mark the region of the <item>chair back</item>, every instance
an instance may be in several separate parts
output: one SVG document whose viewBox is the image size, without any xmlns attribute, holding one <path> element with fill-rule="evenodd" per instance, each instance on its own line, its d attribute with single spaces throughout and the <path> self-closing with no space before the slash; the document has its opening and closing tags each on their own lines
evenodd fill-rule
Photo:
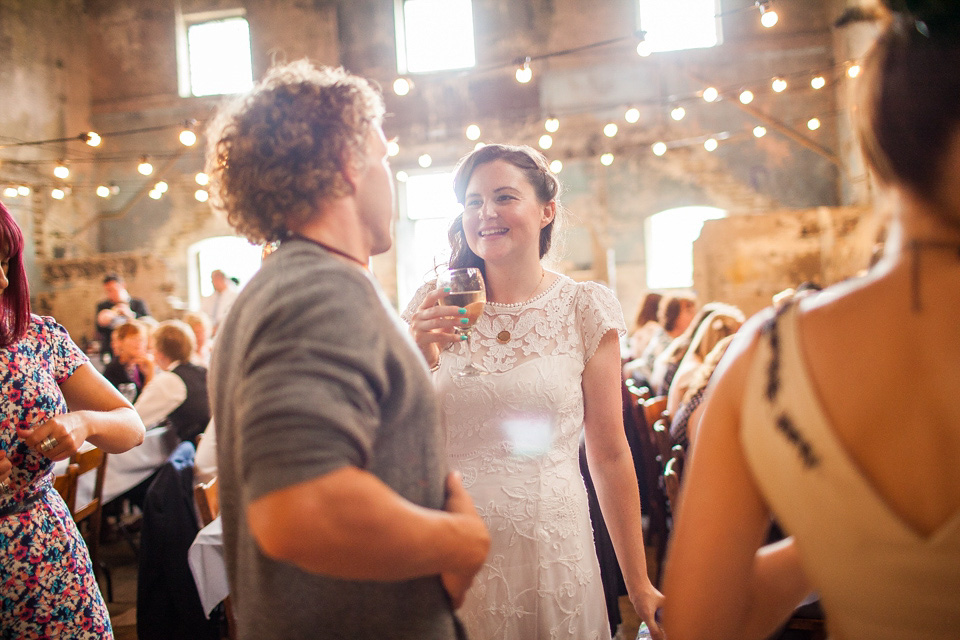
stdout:
<svg viewBox="0 0 960 640">
<path fill-rule="evenodd" d="M 656 396 L 645 400 L 642 404 L 645 419 L 647 425 L 652 425 L 661 418 L 664 411 L 667 407 L 668 396 Z"/>
<path fill-rule="evenodd" d="M 64 473 L 54 477 L 53 486 L 56 491 L 60 494 L 67 506 L 72 512 L 73 504 L 76 498 L 78 471 L 78 465 L 70 463 Z"/>
<path fill-rule="evenodd" d="M 207 483 L 198 484 L 194 488 L 194 495 L 197 508 L 200 519 L 203 527 L 211 523 L 219 514 L 219 500 L 217 478 L 215 477 Z"/>
<path fill-rule="evenodd" d="M 672 455 L 666 464 L 663 472 L 665 489 L 673 517 L 676 518 L 680 507 L 680 492 L 683 469 L 685 461 L 685 450 L 679 445 L 675 445 L 672 450 Z"/>
<path fill-rule="evenodd" d="M 667 462 L 671 459 L 672 455 L 673 442 L 669 432 L 669 425 L 662 417 L 654 422 L 650 435 L 657 452 L 657 459 L 660 465 L 661 472 L 665 467 Z"/>
</svg>

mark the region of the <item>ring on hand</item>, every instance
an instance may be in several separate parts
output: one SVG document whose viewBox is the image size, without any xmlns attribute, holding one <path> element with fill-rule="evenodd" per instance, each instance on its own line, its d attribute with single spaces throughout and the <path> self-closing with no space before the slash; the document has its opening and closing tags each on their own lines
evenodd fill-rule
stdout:
<svg viewBox="0 0 960 640">
<path fill-rule="evenodd" d="M 39 448 L 42 453 L 46 453 L 52 450 L 58 446 L 58 440 L 52 436 L 47 436 L 41 443 Z"/>
<path fill-rule="evenodd" d="M 10 486 L 8 481 L 6 479 L 2 481 L 0 481 L 0 492 L 6 493 L 10 490 Z"/>
</svg>

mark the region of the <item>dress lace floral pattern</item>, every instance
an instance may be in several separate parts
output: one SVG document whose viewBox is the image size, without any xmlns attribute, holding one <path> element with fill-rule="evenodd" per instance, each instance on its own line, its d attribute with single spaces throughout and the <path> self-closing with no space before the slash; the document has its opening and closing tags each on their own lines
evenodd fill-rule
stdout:
<svg viewBox="0 0 960 640">
<path fill-rule="evenodd" d="M 37 426 L 53 416 L 68 411 L 58 385 L 88 360 L 54 319 L 33 316 L 30 329 L 21 341 L 0 351 L 0 385 L 2 389 L 0 424 L 0 444 L 13 464 L 13 472 L 9 479 L 11 490 L 0 495 L 0 527 L 3 555 L 0 565 L 0 628 L 3 638 L 112 638 L 109 616 L 94 576 L 88 552 L 65 503 L 52 486 L 53 462 L 24 445 L 14 429 Z"/>
<path fill-rule="evenodd" d="M 581 378 L 584 367 L 608 331 L 626 334 L 620 306 L 610 290 L 595 283 L 578 283 L 561 275 L 543 294 L 521 305 L 487 303 L 468 344 L 460 343 L 443 352 L 436 377 L 451 466 L 462 472 L 465 485 L 492 534 L 492 548 L 460 612 L 471 638 L 518 640 L 541 639 L 609 639 L 610 635 L 583 481 L 579 473 L 578 454 L 584 414 Z M 460 378 L 454 375 L 469 359 L 490 375 Z M 409 319 L 433 284 L 425 285 L 404 314 Z M 497 339 L 503 330 L 511 334 L 506 344 Z"/>
</svg>

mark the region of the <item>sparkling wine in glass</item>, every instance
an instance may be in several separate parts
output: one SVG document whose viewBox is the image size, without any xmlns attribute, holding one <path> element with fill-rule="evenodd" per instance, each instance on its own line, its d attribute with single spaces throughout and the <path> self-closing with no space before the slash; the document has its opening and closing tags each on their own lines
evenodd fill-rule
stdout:
<svg viewBox="0 0 960 640">
<path fill-rule="evenodd" d="M 458 269 L 449 269 L 439 275 L 437 286 L 442 290 L 450 289 L 441 298 L 441 304 L 446 305 L 456 306 L 466 309 L 466 318 L 468 322 L 457 328 L 457 332 L 466 337 L 468 342 L 473 327 L 483 310 L 486 298 L 484 281 L 480 270 L 476 268 L 460 268 Z M 487 372 L 475 366 L 472 362 L 468 362 L 467 366 L 456 374 L 460 376 L 470 376 L 483 375 Z M 469 343 L 467 347 L 468 359 L 470 355 Z"/>
</svg>

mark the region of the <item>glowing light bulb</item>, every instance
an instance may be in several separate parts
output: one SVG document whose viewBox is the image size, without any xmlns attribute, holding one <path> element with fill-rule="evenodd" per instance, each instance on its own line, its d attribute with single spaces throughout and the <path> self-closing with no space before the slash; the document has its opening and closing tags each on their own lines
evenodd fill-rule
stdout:
<svg viewBox="0 0 960 640">
<path fill-rule="evenodd" d="M 51 192 L 51 197 L 57 200 L 63 200 L 65 196 L 65 191 L 59 188 L 54 188 Z"/>
<path fill-rule="evenodd" d="M 559 160 L 553 160 L 550 164 L 550 169 L 554 174 L 558 174 L 562 171 L 563 167 L 563 163 Z"/>
<path fill-rule="evenodd" d="M 637 45 L 636 50 L 637 54 L 642 57 L 646 57 L 651 56 L 652 50 L 649 44 L 646 40 L 643 40 Z"/>
<path fill-rule="evenodd" d="M 406 78 L 400 77 L 395 80 L 393 84 L 393 89 L 396 95 L 400 96 L 404 96 L 408 94 L 411 90 L 412 86 L 411 82 Z"/>
<path fill-rule="evenodd" d="M 194 145 L 197 141 L 197 136 L 191 129 L 185 129 L 180 132 L 179 137 L 179 141 L 185 146 L 189 147 Z"/>
<path fill-rule="evenodd" d="M 395 176 L 397 181 L 400 182 L 405 182 L 407 181 L 409 176 L 408 175 L 405 171 L 401 170 L 396 172 Z"/>
<path fill-rule="evenodd" d="M 639 121 L 640 117 L 640 113 L 638 109 L 634 108 L 630 108 L 625 112 L 624 118 L 628 123 L 633 124 Z"/>
<path fill-rule="evenodd" d="M 708 138 L 704 143 L 704 148 L 709 152 L 716 150 L 718 146 L 718 141 L 714 138 Z"/>
<path fill-rule="evenodd" d="M 709 103 L 715 102 L 719 97 L 719 91 L 714 87 L 707 87 L 703 92 L 702 96 L 705 101 Z"/>
<path fill-rule="evenodd" d="M 666 153 L 667 149 L 667 145 L 662 141 L 658 141 L 652 145 L 652 149 L 653 153 L 657 156 L 662 156 Z"/>
<path fill-rule="evenodd" d="M 847 71 L 847 75 L 851 78 L 856 78 L 860 74 L 861 68 L 859 64 L 855 64 L 850 66 Z"/>
<path fill-rule="evenodd" d="M 166 193 L 168 190 L 168 184 L 164 181 L 160 181 L 155 184 L 154 189 L 161 193 Z"/>
<path fill-rule="evenodd" d="M 195 182 L 199 185 L 204 186 L 209 184 L 209 177 L 205 172 L 200 172 L 195 175 Z"/>
<path fill-rule="evenodd" d="M 538 143 L 540 148 L 545 150 L 551 148 L 553 141 L 552 137 L 548 134 L 543 134 L 539 139 Z"/>
<path fill-rule="evenodd" d="M 523 84 L 529 83 L 531 81 L 533 73 L 531 67 L 530 69 L 529 63 L 526 62 L 516 70 L 515 75 L 516 80 L 520 83 Z"/>
<path fill-rule="evenodd" d="M 477 150 L 487 145 L 484 142 L 480 141 L 475 144 L 474 150 Z"/>
<path fill-rule="evenodd" d="M 423 168 L 427 168 L 431 166 L 432 162 L 432 157 L 428 154 L 422 154 L 418 159 L 419 166 Z"/>
<path fill-rule="evenodd" d="M 754 99 L 754 95 L 752 91 L 748 90 L 744 90 L 739 94 L 739 99 L 742 104 L 750 104 Z"/>
<path fill-rule="evenodd" d="M 775 10 L 765 9 L 761 5 L 761 16 L 760 21 L 763 27 L 767 28 L 771 28 L 778 23 L 779 17 Z"/>
<path fill-rule="evenodd" d="M 202 202 L 207 202 L 209 198 L 208 191 L 201 189 L 195 191 L 194 196 L 197 201 Z"/>
<path fill-rule="evenodd" d="M 4 197 L 13 198 L 18 196 L 18 192 L 17 188 L 13 187 L 6 187 L 3 192 Z"/>
<path fill-rule="evenodd" d="M 600 158 L 600 162 L 605 166 L 609 166 L 613 163 L 614 159 L 614 154 L 610 153 L 603 153 Z"/>
<path fill-rule="evenodd" d="M 811 87 L 816 90 L 823 88 L 826 84 L 826 79 L 822 76 L 817 76 L 811 79 Z"/>
<path fill-rule="evenodd" d="M 110 188 L 104 185 L 101 185 L 96 188 L 96 194 L 102 198 L 106 198 L 110 196 Z"/>
<path fill-rule="evenodd" d="M 475 141 L 479 139 L 481 134 L 481 131 L 479 126 L 475 124 L 470 124 L 466 129 L 465 134 L 467 138 L 472 141 Z"/>
<path fill-rule="evenodd" d="M 554 117 L 550 117 L 545 120 L 544 126 L 545 130 L 551 133 L 555 133 L 559 129 L 560 123 L 558 118 Z"/>
<path fill-rule="evenodd" d="M 680 121 L 685 117 L 686 111 L 682 106 L 678 106 L 671 111 L 671 117 L 676 121 Z"/>
<path fill-rule="evenodd" d="M 817 118 L 811 118 L 807 123 L 808 129 L 812 131 L 821 128 L 821 121 Z"/>
<path fill-rule="evenodd" d="M 618 126 L 614 123 L 609 123 L 604 126 L 603 131 L 604 135 L 611 138 L 616 136 L 618 132 Z"/>
<path fill-rule="evenodd" d="M 753 130 L 753 135 L 757 138 L 761 138 L 766 135 L 767 131 L 765 127 L 761 126 L 756 126 Z"/>
<path fill-rule="evenodd" d="M 70 171 L 68 167 L 62 163 L 60 163 L 54 168 L 53 172 L 54 176 L 60 179 L 65 179 L 70 176 Z"/>
<path fill-rule="evenodd" d="M 146 157 L 142 157 L 138 165 L 137 169 L 140 174 L 146 176 L 152 174 L 153 170 L 153 166 Z"/>
<path fill-rule="evenodd" d="M 21 185 L 16 188 L 18 196 L 29 196 L 32 191 L 30 187 L 25 185 Z"/>
<path fill-rule="evenodd" d="M 149 192 L 149 197 L 155 200 L 158 200 L 162 197 L 163 193 L 154 189 Z"/>
<path fill-rule="evenodd" d="M 782 78 L 775 78 L 772 83 L 772 88 L 774 92 L 780 93 L 787 89 L 788 84 L 786 80 Z"/>
<path fill-rule="evenodd" d="M 85 143 L 92 147 L 96 147 L 100 145 L 102 140 L 101 136 L 97 133 L 93 131 L 85 133 Z"/>
<path fill-rule="evenodd" d="M 396 140 L 390 140 L 387 144 L 387 152 L 389 157 L 394 157 L 398 155 L 400 151 L 400 146 Z"/>
</svg>

